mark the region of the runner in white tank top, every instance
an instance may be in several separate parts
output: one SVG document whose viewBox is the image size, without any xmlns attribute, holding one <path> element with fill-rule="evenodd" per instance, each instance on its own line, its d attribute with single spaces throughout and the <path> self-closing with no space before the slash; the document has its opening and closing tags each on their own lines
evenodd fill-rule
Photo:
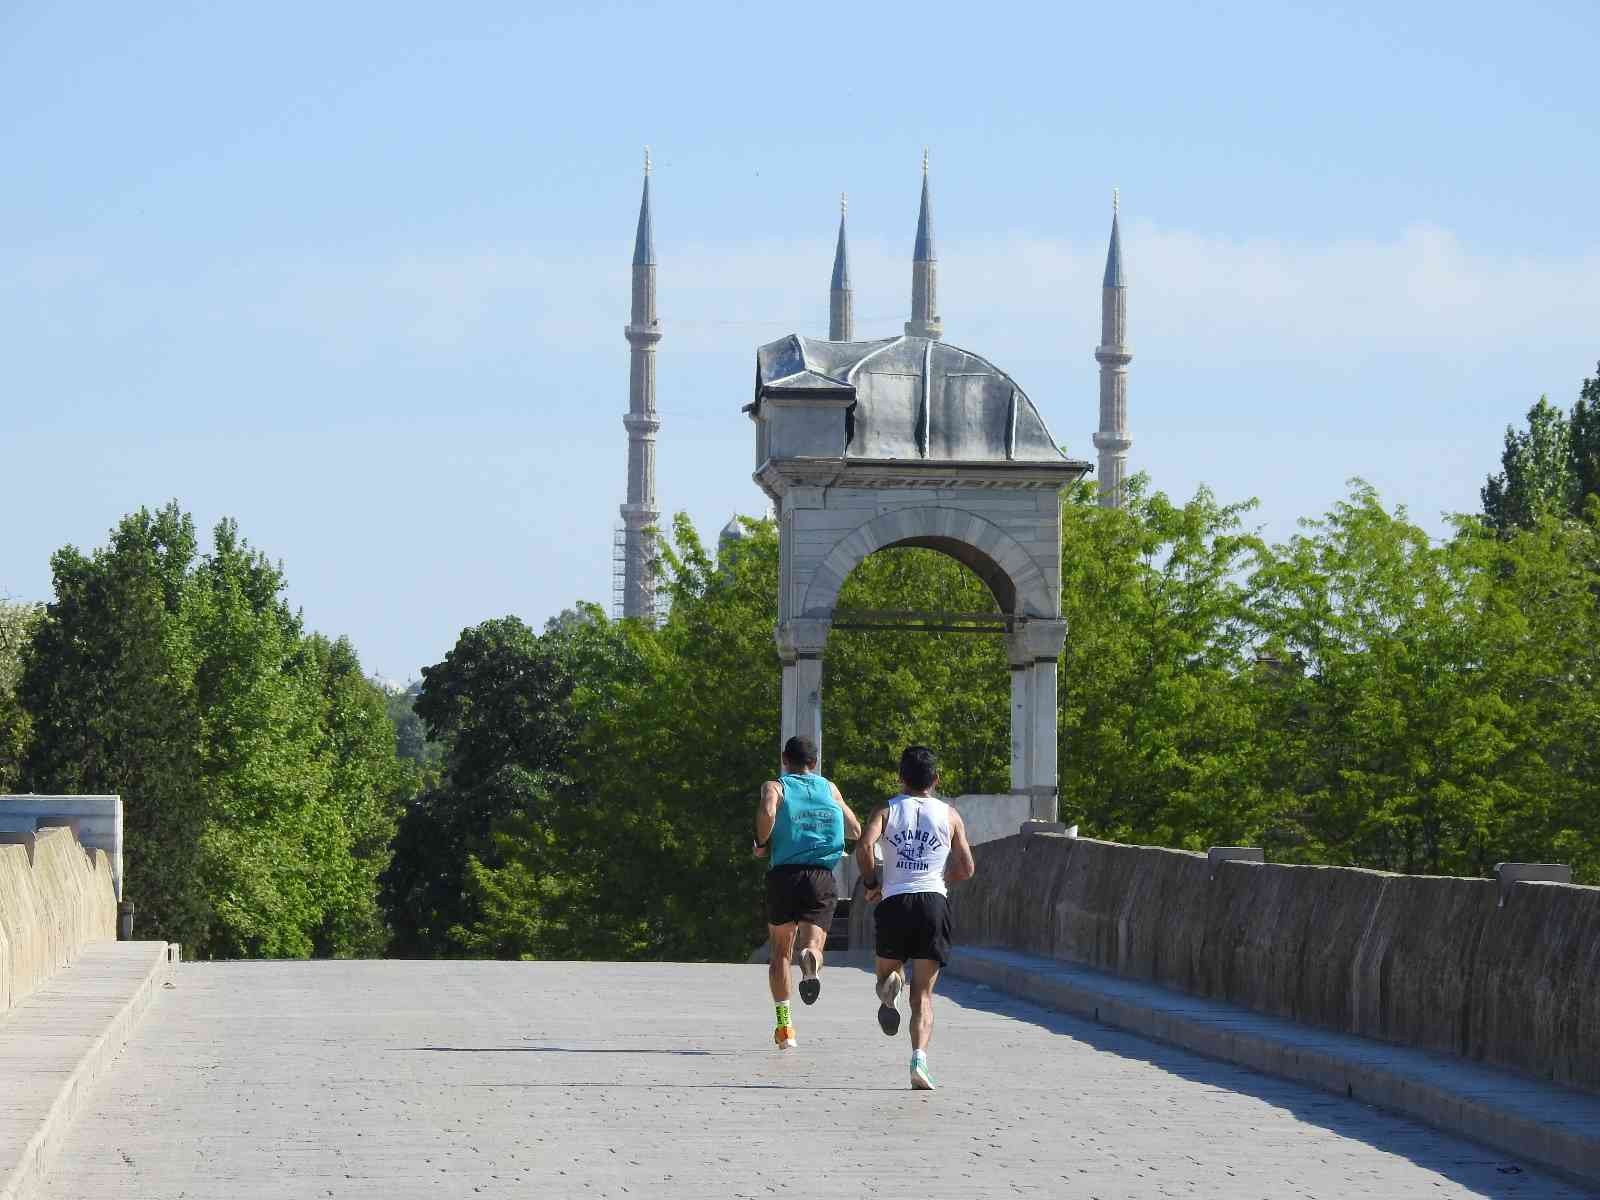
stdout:
<svg viewBox="0 0 1600 1200">
<path fill-rule="evenodd" d="M 884 1033 L 893 1036 L 900 1030 L 899 993 L 909 985 L 911 1004 L 911 1087 L 930 1091 L 934 1086 L 925 1055 L 933 1027 L 933 989 L 949 956 L 952 931 L 946 884 L 961 882 L 975 874 L 975 862 L 959 812 L 932 793 L 939 782 L 935 757 L 929 748 L 915 745 L 903 751 L 898 769 L 903 792 L 878 809 L 869 820 L 855 851 L 869 902 L 879 901 L 874 911 L 878 1022 Z M 882 847 L 882 868 L 874 862 L 874 849 Z M 912 964 L 909 982 L 904 971 L 908 963 Z"/>
<path fill-rule="evenodd" d="M 881 839 L 883 843 L 882 890 L 884 899 L 897 895 L 924 892 L 948 895 L 944 871 L 951 848 L 951 807 L 938 797 L 900 794 L 888 802 Z"/>
</svg>

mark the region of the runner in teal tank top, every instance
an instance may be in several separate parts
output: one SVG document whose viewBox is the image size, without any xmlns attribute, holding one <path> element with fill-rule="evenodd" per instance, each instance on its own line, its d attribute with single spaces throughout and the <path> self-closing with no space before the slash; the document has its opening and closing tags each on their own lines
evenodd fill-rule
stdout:
<svg viewBox="0 0 1600 1200">
<path fill-rule="evenodd" d="M 769 931 L 769 983 L 776 1010 L 775 1043 L 783 1050 L 797 1045 L 789 1006 L 790 966 L 798 937 L 802 978 L 798 989 L 805 1004 L 814 1003 L 820 992 L 818 973 L 837 895 L 832 869 L 845 852 L 846 840 L 860 837 L 861 825 L 833 784 L 816 773 L 817 749 L 809 739 L 794 736 L 784 745 L 782 778 L 764 783 L 756 815 L 754 853 L 770 861 L 766 882 L 766 902 Z"/>
<path fill-rule="evenodd" d="M 843 854 L 845 838 L 843 811 L 835 802 L 831 782 L 814 773 L 785 773 L 779 780 L 783 793 L 769 843 L 770 868 L 794 865 L 832 868 Z"/>
</svg>

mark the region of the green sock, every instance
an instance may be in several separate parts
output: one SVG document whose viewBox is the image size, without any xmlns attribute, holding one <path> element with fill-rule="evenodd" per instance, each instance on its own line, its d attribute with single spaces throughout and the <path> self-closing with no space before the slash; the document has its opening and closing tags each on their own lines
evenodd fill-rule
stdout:
<svg viewBox="0 0 1600 1200">
<path fill-rule="evenodd" d="M 775 1004 L 776 1016 L 776 1024 L 780 1027 L 787 1027 L 791 1025 L 790 1008 L 788 1002 L 778 1002 Z"/>
</svg>

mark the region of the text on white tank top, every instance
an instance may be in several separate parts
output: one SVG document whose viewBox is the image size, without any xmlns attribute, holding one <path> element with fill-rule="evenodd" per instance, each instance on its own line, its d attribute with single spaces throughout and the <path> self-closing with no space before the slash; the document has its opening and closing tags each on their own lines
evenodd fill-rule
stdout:
<svg viewBox="0 0 1600 1200">
<path fill-rule="evenodd" d="M 901 894 L 930 892 L 948 894 L 944 876 L 951 843 L 950 805 L 937 798 L 902 795 L 889 800 L 882 839 L 882 864 L 883 898 Z"/>
</svg>

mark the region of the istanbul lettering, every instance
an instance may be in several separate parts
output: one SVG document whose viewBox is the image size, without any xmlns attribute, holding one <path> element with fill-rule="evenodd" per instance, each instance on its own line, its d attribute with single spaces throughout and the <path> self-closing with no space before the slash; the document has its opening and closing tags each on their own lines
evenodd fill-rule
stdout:
<svg viewBox="0 0 1600 1200">
<path fill-rule="evenodd" d="M 895 848 L 897 870 L 916 872 L 926 872 L 930 866 L 927 859 L 931 852 L 944 846 L 943 840 L 934 829 L 918 828 L 900 831 L 889 839 Z"/>
</svg>

